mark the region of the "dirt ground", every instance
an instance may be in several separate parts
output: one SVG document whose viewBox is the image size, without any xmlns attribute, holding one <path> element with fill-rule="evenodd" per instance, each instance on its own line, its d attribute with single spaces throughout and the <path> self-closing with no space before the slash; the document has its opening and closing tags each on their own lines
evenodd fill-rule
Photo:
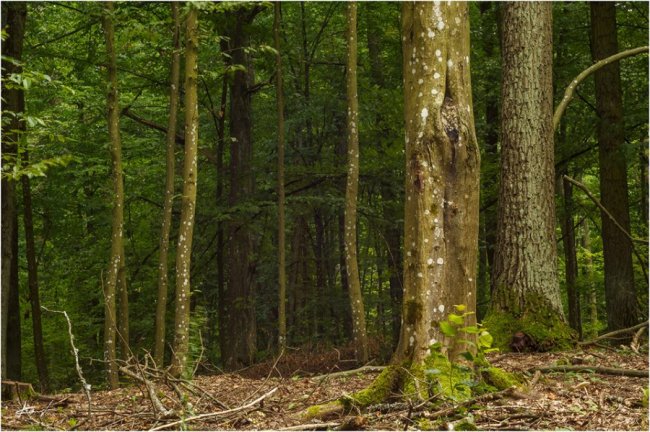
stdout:
<svg viewBox="0 0 650 432">
<path fill-rule="evenodd" d="M 532 368 L 567 364 L 641 370 L 648 370 L 648 354 L 598 349 L 556 353 L 494 354 L 489 357 L 494 365 L 510 371 L 523 373 L 533 388 L 512 393 L 505 393 L 492 400 L 478 400 L 473 404 L 460 409 L 444 410 L 456 406 L 448 401 L 426 410 L 401 403 L 385 404 L 343 417 L 337 417 L 320 422 L 303 420 L 298 414 L 311 405 L 333 400 L 361 389 L 368 385 L 379 372 L 369 371 L 331 377 L 321 374 L 351 367 L 340 351 L 334 350 L 317 357 L 304 355 L 310 364 L 302 365 L 298 354 L 274 362 L 258 365 L 239 374 L 200 375 L 194 381 L 194 393 L 188 393 L 183 423 L 176 413 L 165 419 L 155 420 L 152 404 L 143 384 L 133 383 L 117 390 L 91 392 L 91 414 L 88 416 L 88 401 L 83 393 L 57 395 L 51 400 L 8 401 L 2 404 L 2 430 L 146 430 L 170 424 L 165 430 L 323 430 L 327 429 L 410 430 L 427 428 L 445 430 L 460 428 L 460 419 L 471 418 L 479 430 L 648 430 L 648 409 L 642 404 L 643 390 L 648 388 L 648 377 L 615 376 L 588 372 L 566 372 L 534 374 Z M 178 397 L 165 384 L 157 384 L 155 392 L 165 408 L 180 412 L 182 407 Z M 321 375 L 313 377 L 304 376 L 319 369 Z"/>
</svg>

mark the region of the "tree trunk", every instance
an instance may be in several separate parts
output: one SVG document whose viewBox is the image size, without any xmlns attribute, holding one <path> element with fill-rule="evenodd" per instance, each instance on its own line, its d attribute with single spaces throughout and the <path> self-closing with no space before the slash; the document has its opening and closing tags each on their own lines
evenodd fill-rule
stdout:
<svg viewBox="0 0 650 432">
<path fill-rule="evenodd" d="M 360 285 L 357 252 L 357 207 L 359 164 L 358 120 L 357 77 L 357 2 L 349 2 L 347 6 L 347 63 L 346 72 L 347 100 L 347 127 L 348 137 L 347 141 L 348 167 L 345 203 L 345 243 L 346 265 L 349 298 L 352 312 L 352 338 L 355 349 L 355 357 L 358 363 L 362 364 L 368 361 L 368 347 L 363 299 Z"/>
<path fill-rule="evenodd" d="M 164 367 L 165 336 L 168 287 L 168 266 L 169 236 L 171 227 L 174 190 L 175 160 L 175 144 L 177 124 L 180 75 L 180 28 L 179 7 L 177 2 L 170 2 L 171 7 L 173 39 L 173 48 L 170 69 L 170 82 L 169 115 L 166 139 L 166 175 L 163 210 L 163 219 L 161 231 L 158 276 L 158 289 L 156 305 L 154 359 L 158 368 Z"/>
<path fill-rule="evenodd" d="M 284 178 L 284 157 L 285 151 L 284 110 L 283 87 L 282 61 L 280 47 L 280 32 L 281 6 L 280 2 L 276 2 L 274 6 L 274 41 L 276 52 L 276 82 L 278 125 L 278 270 L 279 292 L 278 325 L 278 345 L 281 353 L 286 347 L 286 280 L 285 245 L 285 201 Z"/>
<path fill-rule="evenodd" d="M 120 266 L 118 276 L 117 294 L 119 298 L 119 303 L 117 321 L 117 329 L 119 333 L 120 355 L 122 360 L 127 361 L 131 355 L 131 352 L 129 344 L 129 323 L 128 294 L 126 276 L 125 253 L 123 241 L 120 250 Z"/>
<path fill-rule="evenodd" d="M 197 90 L 198 70 L 197 58 L 198 54 L 198 10 L 190 4 L 186 19 L 185 74 L 185 96 L 184 100 L 185 110 L 185 146 L 183 172 L 183 189 L 179 236 L 176 251 L 176 290 L 175 333 L 171 368 L 170 373 L 175 376 L 181 376 L 186 371 L 189 346 L 191 279 L 190 273 L 198 175 L 197 165 L 198 131 L 199 120 Z"/>
<path fill-rule="evenodd" d="M 234 370 L 239 369 L 252 363 L 256 352 L 256 324 L 254 295 L 254 263 L 251 258 L 253 251 L 252 236 L 247 221 L 242 217 L 229 223 L 229 281 L 224 297 L 224 321 L 226 327 L 222 332 L 222 357 L 225 369 Z M 231 14 L 231 22 L 228 34 L 230 38 L 229 52 L 231 56 L 230 64 L 243 66 L 245 70 L 235 70 L 231 85 L 230 124 L 231 143 L 230 150 L 230 187 L 229 206 L 234 207 L 246 201 L 254 193 L 254 179 L 252 169 L 252 112 L 250 87 L 252 83 L 253 77 L 249 56 L 246 52 L 249 46 L 249 37 L 248 28 L 255 15 L 245 7 Z"/>
<path fill-rule="evenodd" d="M 591 332 L 586 336 L 590 338 L 596 337 L 598 333 L 598 306 L 596 286 L 593 282 L 592 275 L 593 262 L 591 254 L 589 221 L 585 218 L 581 223 L 582 231 L 582 246 L 585 256 L 585 264 L 583 268 L 583 276 L 586 280 L 585 286 L 586 288 L 586 296 L 589 307 L 589 320 Z"/>
<path fill-rule="evenodd" d="M 626 161 L 624 151 L 624 131 L 622 98 L 619 63 L 615 62 L 595 71 L 596 104 L 598 115 L 598 131 L 601 202 L 611 215 L 626 231 L 630 233 L 630 226 Z M 637 301 L 635 293 L 631 241 L 623 235 L 608 215 L 601 211 L 604 265 L 605 275 L 605 297 L 606 301 L 608 329 L 615 330 L 634 326 L 638 321 Z M 592 58 L 594 62 L 614 54 L 618 52 L 615 3 L 595 2 L 591 4 Z"/>
<path fill-rule="evenodd" d="M 502 55 L 503 59 L 501 168 L 496 245 L 493 274 L 495 286 L 487 324 L 498 346 L 506 348 L 514 331 L 522 331 L 531 335 L 540 345 L 564 342 L 570 335 L 566 327 L 557 277 L 557 254 L 555 236 L 554 165 L 552 111 L 552 4 L 540 2 L 520 3 L 514 2 L 503 5 L 503 32 Z"/>
<path fill-rule="evenodd" d="M 27 264 L 29 296 L 31 306 L 35 363 L 39 379 L 40 390 L 43 394 L 49 392 L 49 377 L 43 342 L 39 288 L 38 281 L 38 266 L 34 241 L 33 212 L 32 208 L 31 187 L 29 176 L 22 176 L 23 210 L 23 215 L 25 234 L 25 251 Z M 23 165 L 27 166 L 29 163 L 29 156 L 26 149 L 23 154 Z"/>
<path fill-rule="evenodd" d="M 479 154 L 474 130 L 469 67 L 469 16 L 466 2 L 432 6 L 427 3 L 402 4 L 402 22 L 406 139 L 406 175 L 404 288 L 403 323 L 398 346 L 392 362 L 399 362 L 404 359 L 414 363 L 422 363 L 432 343 L 445 340 L 437 325 L 451 311 L 454 304 L 465 304 L 469 313 L 475 310 L 475 278 L 478 244 L 478 200 Z M 466 324 L 472 324 L 471 315 Z"/>
<path fill-rule="evenodd" d="M 573 189 L 571 183 L 563 178 L 562 181 L 563 195 L 562 233 L 565 262 L 565 277 L 568 300 L 568 320 L 571 327 L 577 334 L 579 339 L 582 339 L 582 327 L 581 320 L 580 299 L 577 284 L 576 285 L 578 269 L 577 266 L 576 243 L 573 213 Z"/>
<path fill-rule="evenodd" d="M 107 117 L 112 165 L 113 187 L 113 201 L 111 247 L 111 254 L 104 294 L 105 308 L 104 342 L 105 348 L 104 354 L 107 367 L 108 381 L 110 388 L 114 389 L 118 387 L 118 370 L 116 362 L 116 321 L 117 317 L 116 298 L 121 269 L 124 265 L 123 248 L 123 231 L 124 219 L 123 215 L 124 197 L 124 189 L 121 156 L 121 146 L 119 126 L 119 101 L 117 85 L 114 26 L 112 17 L 114 9 L 113 2 L 106 2 L 104 6 L 102 22 L 105 37 L 108 72 Z"/>
<path fill-rule="evenodd" d="M 2 124 L 2 164 L 1 195 L 2 207 L 1 248 L 2 252 L 1 291 L 2 306 L 0 317 L 2 325 L 1 344 L 1 379 L 21 380 L 21 345 L 18 270 L 18 227 L 15 180 L 3 175 L 13 170 L 13 165 L 18 163 L 17 156 L 20 131 L 25 130 L 25 123 L 16 115 L 24 113 L 24 92 L 18 88 L 6 88 L 6 83 L 11 74 L 23 72 L 21 66 L 8 61 L 3 61 L 2 82 L 3 112 L 15 113 L 10 122 Z M 2 6 L 2 28 L 7 30 L 7 38 L 2 44 L 2 54 L 20 62 L 22 55 L 27 9 L 27 2 L 4 2 Z"/>
</svg>

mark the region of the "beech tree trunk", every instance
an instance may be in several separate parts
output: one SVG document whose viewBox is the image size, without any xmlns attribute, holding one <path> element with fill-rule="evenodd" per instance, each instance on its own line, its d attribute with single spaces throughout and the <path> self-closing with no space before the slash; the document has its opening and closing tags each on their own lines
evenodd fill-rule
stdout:
<svg viewBox="0 0 650 432">
<path fill-rule="evenodd" d="M 197 169 L 198 132 L 199 119 L 197 90 L 198 72 L 198 9 L 189 3 L 185 27 L 185 82 L 184 86 L 185 94 L 184 102 L 185 108 L 185 146 L 183 172 L 183 189 L 179 235 L 176 252 L 176 289 L 175 332 L 172 361 L 170 373 L 175 376 L 180 376 L 185 372 L 189 347 L 191 279 L 190 269 L 195 215 L 198 170 Z"/>
<path fill-rule="evenodd" d="M 393 364 L 421 364 L 429 353 L 429 346 L 441 341 L 445 353 L 448 344 L 438 326 L 456 304 L 465 304 L 468 312 L 474 312 L 476 305 L 475 295 L 478 240 L 479 153 L 474 129 L 469 60 L 469 19 L 467 3 L 416 3 L 402 3 L 402 25 L 406 147 L 404 263 L 404 301 L 402 311 L 403 321 L 398 345 L 392 360 Z M 466 325 L 475 324 L 474 314 L 466 317 Z"/>
<path fill-rule="evenodd" d="M 177 128 L 178 106 L 180 75 L 180 28 L 179 7 L 177 2 L 170 2 L 171 9 L 173 34 L 173 48 L 170 69 L 170 90 L 169 115 L 166 139 L 166 175 L 163 210 L 163 219 L 161 231 L 158 276 L 158 288 L 156 308 L 154 344 L 154 359 L 158 367 L 163 367 L 164 363 L 166 317 L 168 290 L 168 265 L 169 235 L 171 227 L 174 190 L 176 132 Z"/>
<path fill-rule="evenodd" d="M 503 32 L 502 53 L 503 63 L 501 141 L 501 168 L 496 245 L 493 274 L 495 285 L 487 324 L 498 346 L 507 346 L 513 333 L 517 331 L 531 332 L 529 325 L 544 323 L 549 334 L 538 333 L 533 335 L 541 345 L 568 337 L 557 277 L 557 253 L 555 235 L 554 164 L 552 115 L 552 4 L 542 2 L 512 3 L 503 4 Z"/>
<path fill-rule="evenodd" d="M 619 63 L 615 62 L 599 69 L 595 73 L 596 104 L 598 115 L 598 131 L 601 203 L 626 231 L 630 232 L 627 172 L 627 166 L 623 147 L 624 143 L 624 130 L 622 96 Z M 608 215 L 601 211 L 603 248 L 605 279 L 605 293 L 608 329 L 615 330 L 634 326 L 638 321 L 638 311 L 635 293 L 631 242 L 618 228 Z M 591 4 L 592 60 L 597 61 L 618 52 L 615 3 L 595 2 Z"/>
<path fill-rule="evenodd" d="M 124 194 L 119 123 L 119 100 L 117 84 L 116 63 L 116 56 L 114 42 L 114 26 L 112 17 L 114 10 L 113 2 L 106 2 L 104 6 L 102 21 L 106 47 L 108 79 L 107 112 L 108 129 L 110 143 L 109 145 L 112 163 L 113 191 L 113 201 L 111 247 L 111 253 L 104 293 L 105 309 L 104 341 L 105 349 L 104 357 L 107 366 L 108 382 L 111 389 L 118 388 L 118 368 L 115 362 L 116 356 L 116 327 L 117 321 L 116 299 L 121 269 L 124 265 L 123 248 L 123 230 L 124 220 L 123 216 Z"/>
<path fill-rule="evenodd" d="M 359 164 L 358 111 L 357 84 L 357 2 L 349 2 L 347 6 L 347 53 L 346 76 L 347 98 L 347 141 L 348 167 L 345 202 L 345 243 L 346 265 L 349 298 L 352 312 L 352 338 L 355 349 L 355 357 L 358 363 L 362 364 L 368 362 L 368 347 L 363 299 L 360 285 L 357 252 L 357 207 Z"/>
<path fill-rule="evenodd" d="M 284 110 L 283 87 L 282 61 L 280 47 L 280 36 L 281 2 L 276 2 L 274 8 L 274 41 L 276 52 L 276 87 L 278 119 L 278 237 L 278 270 L 279 292 L 278 325 L 278 343 L 280 351 L 283 351 L 286 346 L 286 280 L 285 245 L 285 201 L 284 178 L 285 133 L 284 128 Z"/>
</svg>

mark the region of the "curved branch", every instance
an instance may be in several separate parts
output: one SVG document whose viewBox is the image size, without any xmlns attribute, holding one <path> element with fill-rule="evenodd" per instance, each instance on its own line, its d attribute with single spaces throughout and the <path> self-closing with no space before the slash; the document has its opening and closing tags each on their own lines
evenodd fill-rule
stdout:
<svg viewBox="0 0 650 432">
<path fill-rule="evenodd" d="M 607 375 L 624 376 L 648 378 L 649 374 L 649 370 L 641 370 L 627 369 L 580 365 L 563 365 L 559 366 L 553 366 L 534 368 L 530 370 L 539 371 L 543 373 L 554 372 L 575 372 L 598 373 Z"/>
<path fill-rule="evenodd" d="M 649 46 L 643 46 L 621 52 L 601 60 L 600 60 L 579 74 L 566 89 L 562 100 L 556 109 L 553 118 L 553 130 L 556 130 L 559 124 L 561 118 L 566 108 L 570 102 L 577 87 L 581 82 L 594 72 L 603 67 L 609 64 L 620 60 L 624 58 L 629 57 L 649 51 Z"/>
</svg>

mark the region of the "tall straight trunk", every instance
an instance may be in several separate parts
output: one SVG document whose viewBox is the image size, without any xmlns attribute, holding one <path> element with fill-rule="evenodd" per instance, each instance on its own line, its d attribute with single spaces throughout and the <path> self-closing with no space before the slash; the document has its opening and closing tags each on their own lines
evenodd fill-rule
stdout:
<svg viewBox="0 0 650 432">
<path fill-rule="evenodd" d="M 578 273 L 576 249 L 576 239 L 574 226 L 573 209 L 573 191 L 572 184 L 564 178 L 562 179 L 563 197 L 562 228 L 564 253 L 565 259 L 565 278 L 568 301 L 568 320 L 569 324 L 576 332 L 579 338 L 582 339 L 582 327 L 581 320 L 580 299 L 576 281 Z"/>
<path fill-rule="evenodd" d="M 366 363 L 368 359 L 368 346 L 363 299 L 360 285 L 357 252 L 357 207 L 359 164 L 358 111 L 357 84 L 357 2 L 350 2 L 347 6 L 347 53 L 346 76 L 347 98 L 347 137 L 348 169 L 345 202 L 345 248 L 349 298 L 352 312 L 352 337 L 355 350 L 355 357 L 358 363 Z"/>
<path fill-rule="evenodd" d="M 475 293 L 478 241 L 479 153 L 474 129 L 469 62 L 469 14 L 467 3 L 402 3 L 402 23 L 406 149 L 404 261 L 404 285 L 403 322 L 398 346 L 393 358 L 394 363 L 400 364 L 404 361 L 417 365 L 423 362 L 431 345 L 438 341 L 446 353 L 449 346 L 437 324 L 453 311 L 453 305 L 464 304 L 467 312 L 474 312 L 476 305 Z M 471 326 L 476 320 L 470 314 L 465 323 Z"/>
<path fill-rule="evenodd" d="M 154 344 L 154 359 L 158 367 L 163 367 L 164 360 L 166 317 L 168 290 L 168 266 L 169 236 L 171 227 L 174 190 L 176 130 L 177 126 L 180 74 L 180 29 L 179 6 L 177 2 L 170 2 L 171 9 L 173 34 L 173 48 L 170 68 L 169 113 L 166 140 L 166 175 L 160 245 L 160 249 L 158 273 L 158 287 L 156 308 Z"/>
<path fill-rule="evenodd" d="M 592 276 L 593 272 L 593 261 L 591 255 L 590 231 L 589 222 L 586 218 L 581 222 L 582 234 L 582 246 L 585 257 L 585 264 L 583 268 L 583 276 L 586 281 L 585 285 L 585 296 L 588 304 L 589 316 L 589 320 L 591 332 L 587 337 L 594 337 L 597 335 L 598 319 L 598 307 L 596 286 L 593 282 Z"/>
<path fill-rule="evenodd" d="M 285 245 L 285 201 L 284 178 L 285 133 L 284 128 L 284 110 L 283 87 L 282 61 L 280 47 L 280 30 L 281 8 L 280 2 L 276 2 L 274 8 L 274 41 L 276 52 L 276 83 L 278 126 L 278 237 L 278 270 L 279 292 L 278 323 L 278 343 L 280 351 L 284 350 L 286 346 L 286 280 Z"/>
<path fill-rule="evenodd" d="M 121 153 L 121 144 L 119 126 L 119 103 L 116 68 L 116 56 L 114 42 L 114 26 L 112 17 L 114 10 L 113 2 L 106 2 L 104 6 L 102 22 L 105 37 L 108 75 L 107 115 L 109 138 L 110 142 L 109 147 L 112 161 L 113 195 L 111 253 L 104 293 L 105 307 L 104 340 L 105 350 L 104 355 L 107 367 L 108 381 L 110 388 L 114 389 L 118 387 L 118 373 L 116 360 L 116 321 L 117 317 L 116 298 L 121 269 L 124 265 L 123 248 L 123 231 L 124 219 L 123 215 L 124 193 Z"/>
<path fill-rule="evenodd" d="M 1 306 L 0 317 L 2 325 L 1 342 L 1 379 L 21 380 L 21 345 L 18 270 L 18 228 L 15 181 L 3 175 L 1 181 L 2 220 L 1 227 L 1 260 L 2 264 L 1 279 Z M 24 112 L 24 92 L 18 88 L 6 88 L 9 75 L 22 72 L 21 66 L 10 61 L 3 61 L 2 82 L 3 111 L 18 114 L 2 125 L 2 172 L 12 172 L 13 164 L 18 163 L 18 143 L 20 139 L 20 131 L 25 130 L 25 123 L 18 115 Z M 3 2 L 2 7 L 2 28 L 7 30 L 7 38 L 2 44 L 2 55 L 20 61 L 22 56 L 27 10 L 27 2 Z"/>
<path fill-rule="evenodd" d="M 600 195 L 602 204 L 621 227 L 630 233 L 630 224 L 628 194 L 627 167 L 624 150 L 624 130 L 622 96 L 619 63 L 615 62 L 596 70 L 595 75 L 596 104 L 598 116 L 598 132 L 600 179 Z M 605 293 L 608 329 L 615 330 L 636 325 L 638 318 L 637 300 L 635 292 L 631 241 L 622 233 L 611 218 L 605 213 L 601 211 L 604 265 L 605 275 Z M 590 4 L 591 10 L 591 42 L 592 58 L 594 62 L 612 55 L 618 52 L 615 3 L 594 2 Z"/>
<path fill-rule="evenodd" d="M 640 163 L 640 181 L 641 193 L 640 214 L 642 222 L 646 228 L 646 234 L 647 232 L 647 225 L 644 224 L 649 220 L 648 210 L 649 203 L 648 200 L 649 191 L 648 168 L 649 161 L 648 154 L 648 135 L 642 134 L 640 141 L 639 159 Z"/>
<path fill-rule="evenodd" d="M 226 279 L 224 254 L 225 248 L 224 222 L 219 221 L 217 225 L 217 252 L 216 256 L 217 272 L 217 298 L 213 300 L 212 309 L 218 316 L 216 319 L 212 319 L 209 323 L 211 331 L 215 331 L 217 322 L 220 329 L 224 329 L 224 302 L 221 300 L 224 296 Z M 216 202 L 222 206 L 224 200 L 224 158 L 225 142 L 224 138 L 225 134 L 225 117 L 228 93 L 228 81 L 226 76 L 223 76 L 218 133 L 216 164 L 217 173 Z M 219 342 L 217 340 L 210 340 L 211 345 Z"/>
<path fill-rule="evenodd" d="M 498 345 L 507 346 L 514 331 L 533 332 L 534 326 L 542 322 L 549 332 L 533 334 L 539 344 L 551 344 L 563 341 L 568 336 L 557 277 L 557 254 L 555 236 L 554 163 L 552 112 L 552 4 L 542 2 L 511 2 L 503 5 L 503 33 L 502 54 L 503 62 L 501 140 L 501 166 L 496 247 L 494 259 L 493 277 L 495 284 L 491 307 L 487 321 Z"/>
<path fill-rule="evenodd" d="M 254 281 L 255 264 L 252 260 L 253 248 L 253 240 L 251 231 L 245 216 L 229 222 L 229 281 L 224 297 L 224 322 L 227 326 L 221 331 L 222 343 L 222 358 L 226 369 L 235 370 L 251 364 L 255 359 L 257 334 L 256 327 Z M 251 88 L 253 79 L 252 66 L 247 52 L 250 42 L 248 27 L 256 15 L 245 6 L 231 14 L 228 32 L 230 60 L 231 64 L 243 66 L 244 70 L 235 70 L 231 83 L 230 124 L 231 143 L 230 148 L 230 185 L 229 206 L 234 207 L 246 201 L 254 193 L 254 178 L 252 170 L 252 156 L 253 152 Z"/>
<path fill-rule="evenodd" d="M 28 176 L 21 177 L 22 184 L 23 202 L 23 215 L 25 235 L 25 251 L 27 264 L 29 296 L 31 306 L 34 350 L 34 358 L 39 380 L 40 388 L 41 392 L 46 393 L 49 391 L 49 377 L 43 342 L 39 288 L 38 281 L 38 266 L 34 240 L 33 213 L 32 207 L 31 184 L 30 180 Z M 29 156 L 26 150 L 22 156 L 24 165 L 29 165 Z"/>
<path fill-rule="evenodd" d="M 171 368 L 170 373 L 175 376 L 180 376 L 185 372 L 189 347 L 191 279 L 190 269 L 194 226 L 198 175 L 197 164 L 198 134 L 199 119 L 197 90 L 198 72 L 198 9 L 189 3 L 185 26 L 185 96 L 184 100 L 185 112 L 185 144 L 183 174 L 183 190 L 179 231 L 179 237 L 176 250 L 176 286 L 175 333 Z"/>
</svg>

